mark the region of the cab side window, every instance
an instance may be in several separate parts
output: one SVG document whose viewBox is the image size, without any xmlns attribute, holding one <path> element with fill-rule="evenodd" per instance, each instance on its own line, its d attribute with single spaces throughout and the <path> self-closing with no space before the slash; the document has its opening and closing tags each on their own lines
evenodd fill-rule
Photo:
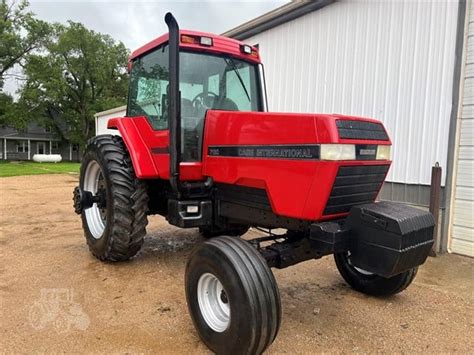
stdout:
<svg viewBox="0 0 474 355">
<path fill-rule="evenodd" d="M 168 129 L 168 119 L 167 115 L 168 97 L 167 93 L 169 80 L 168 63 L 168 46 L 166 45 L 154 50 L 137 59 L 133 63 L 130 78 L 129 100 L 127 107 L 127 116 L 145 116 L 155 130 L 163 130 Z"/>
</svg>

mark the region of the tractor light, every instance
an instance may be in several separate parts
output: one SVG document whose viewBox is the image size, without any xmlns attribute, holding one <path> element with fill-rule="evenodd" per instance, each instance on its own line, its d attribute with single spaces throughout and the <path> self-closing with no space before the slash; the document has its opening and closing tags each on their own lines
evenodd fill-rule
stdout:
<svg viewBox="0 0 474 355">
<path fill-rule="evenodd" d="M 182 43 L 199 45 L 206 46 L 212 46 L 213 44 L 213 39 L 210 37 L 203 37 L 188 35 L 181 35 L 181 41 Z"/>
<path fill-rule="evenodd" d="M 376 160 L 390 160 L 391 158 L 391 146 L 389 145 L 379 145 L 377 148 Z"/>
<path fill-rule="evenodd" d="M 193 44 L 197 44 L 197 39 L 193 36 L 186 35 L 182 35 L 181 37 L 181 41 L 182 43 Z"/>
<path fill-rule="evenodd" d="M 213 45 L 213 41 L 211 37 L 200 37 L 200 44 L 204 46 L 211 46 Z"/>
<path fill-rule="evenodd" d="M 321 144 L 320 149 L 320 154 L 321 160 L 356 160 L 356 152 L 355 145 L 349 144 Z"/>
<path fill-rule="evenodd" d="M 241 51 L 246 54 L 252 54 L 252 50 L 251 46 L 247 45 L 241 45 Z"/>
<path fill-rule="evenodd" d="M 186 212 L 190 214 L 195 214 L 199 212 L 199 207 L 196 205 L 190 205 L 186 206 Z"/>
</svg>

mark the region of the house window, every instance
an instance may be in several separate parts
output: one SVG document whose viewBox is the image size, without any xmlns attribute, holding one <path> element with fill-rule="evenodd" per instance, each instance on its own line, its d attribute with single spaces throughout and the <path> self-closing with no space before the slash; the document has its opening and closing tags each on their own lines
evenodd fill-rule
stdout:
<svg viewBox="0 0 474 355">
<path fill-rule="evenodd" d="M 28 143 L 25 141 L 20 141 L 16 143 L 17 153 L 27 153 L 28 151 Z"/>
<path fill-rule="evenodd" d="M 51 145 L 52 149 L 58 149 L 59 147 L 59 145 L 57 141 L 53 141 Z"/>
</svg>

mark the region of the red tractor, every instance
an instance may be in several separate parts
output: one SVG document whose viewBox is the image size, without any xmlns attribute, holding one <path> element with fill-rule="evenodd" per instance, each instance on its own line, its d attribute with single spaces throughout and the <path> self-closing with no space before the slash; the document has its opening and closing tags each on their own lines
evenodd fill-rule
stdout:
<svg viewBox="0 0 474 355">
<path fill-rule="evenodd" d="M 179 29 L 175 18 L 169 13 L 164 17 L 170 31 L 133 52 L 129 59 L 130 82 L 126 117 L 108 120 L 108 128 L 118 130 L 120 135 L 99 135 L 89 141 L 82 163 L 79 186 L 74 190 L 74 208 L 81 216 L 86 239 L 92 253 L 102 261 L 123 261 L 135 256 L 141 248 L 149 214 L 164 215 L 170 224 L 183 228 L 197 228 L 208 239 L 196 247 L 188 261 L 185 274 L 186 297 L 190 313 L 199 335 L 210 349 L 218 353 L 261 354 L 275 339 L 280 325 L 281 313 L 279 293 L 271 268 L 284 268 L 303 261 L 333 254 L 342 277 L 356 290 L 371 295 L 391 295 L 402 291 L 413 281 L 419 265 L 423 264 L 433 244 L 434 219 L 429 213 L 399 204 L 375 201 L 390 166 L 390 139 L 383 125 L 378 120 L 330 114 L 267 113 L 264 73 L 257 48 L 222 36 Z M 267 236 L 250 240 L 240 238 L 251 227 L 270 230 Z M 287 233 L 273 234 L 270 229 L 283 228 Z"/>
</svg>

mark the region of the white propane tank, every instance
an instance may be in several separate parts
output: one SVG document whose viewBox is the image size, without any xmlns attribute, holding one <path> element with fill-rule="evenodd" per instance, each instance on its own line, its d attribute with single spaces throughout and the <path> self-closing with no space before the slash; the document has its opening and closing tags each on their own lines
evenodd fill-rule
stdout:
<svg viewBox="0 0 474 355">
<path fill-rule="evenodd" d="M 41 163 L 46 162 L 50 162 L 54 163 L 61 162 L 62 160 L 62 156 L 59 154 L 34 154 L 33 157 L 33 161 Z"/>
</svg>

